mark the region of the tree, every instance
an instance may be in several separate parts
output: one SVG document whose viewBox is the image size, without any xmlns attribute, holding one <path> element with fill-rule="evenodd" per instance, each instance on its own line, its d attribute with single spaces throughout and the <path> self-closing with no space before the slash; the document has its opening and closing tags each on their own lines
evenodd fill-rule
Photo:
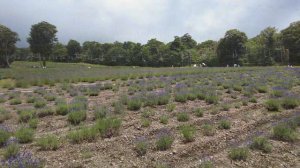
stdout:
<svg viewBox="0 0 300 168">
<path fill-rule="evenodd" d="M 183 45 L 186 49 L 191 49 L 196 47 L 197 43 L 192 37 L 192 36 L 187 33 L 183 35 L 180 39 Z"/>
<path fill-rule="evenodd" d="M 53 48 L 52 56 L 52 60 L 57 61 L 61 61 L 59 62 L 65 61 L 69 58 L 67 58 L 68 55 L 67 48 L 62 44 L 58 42 L 58 43 L 55 44 Z"/>
<path fill-rule="evenodd" d="M 231 29 L 233 30 L 228 30 L 225 34 L 224 38 L 222 38 L 219 42 L 217 49 L 218 58 L 219 60 L 221 65 L 226 65 L 241 64 L 245 61 L 243 61 L 245 52 L 245 44 L 247 40 L 247 37 L 245 33 L 240 31 L 236 29 Z"/>
<path fill-rule="evenodd" d="M 218 64 L 216 51 L 218 42 L 212 40 L 208 40 L 201 43 L 196 47 L 197 53 L 192 59 L 193 61 L 193 63 L 200 64 L 200 63 L 204 63 L 209 66 L 216 66 Z"/>
<path fill-rule="evenodd" d="M 80 43 L 75 40 L 72 40 L 72 39 L 68 42 L 67 47 L 67 49 L 68 55 L 72 61 L 73 60 L 74 60 L 79 53 L 80 55 L 81 48 Z"/>
<path fill-rule="evenodd" d="M 10 30 L 10 29 L 3 25 L 0 25 L 0 67 L 5 68 L 9 67 L 10 63 L 14 60 L 11 59 L 12 54 L 15 52 L 15 45 L 18 40 L 19 42 L 18 34 Z"/>
<path fill-rule="evenodd" d="M 42 61 L 43 67 L 46 67 L 46 61 L 48 60 L 56 41 L 57 41 L 56 35 L 57 31 L 55 26 L 47 22 L 44 21 L 39 23 L 31 26 L 30 36 L 27 40 L 30 45 L 30 48 L 32 52 L 39 55 Z"/>
<path fill-rule="evenodd" d="M 281 31 L 282 35 L 282 41 L 284 46 L 287 51 L 288 49 L 289 57 L 289 63 L 296 64 L 300 64 L 300 21 L 295 22 L 291 23 L 289 27 Z"/>
</svg>

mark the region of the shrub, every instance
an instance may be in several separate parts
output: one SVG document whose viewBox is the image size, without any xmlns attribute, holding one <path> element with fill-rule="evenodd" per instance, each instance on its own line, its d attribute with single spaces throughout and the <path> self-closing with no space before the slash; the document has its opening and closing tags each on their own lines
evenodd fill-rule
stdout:
<svg viewBox="0 0 300 168">
<path fill-rule="evenodd" d="M 168 122 L 168 116 L 164 115 L 163 114 L 160 118 L 160 123 L 165 124 L 169 123 Z"/>
<path fill-rule="evenodd" d="M 266 86 L 258 86 L 257 89 L 258 92 L 261 93 L 267 93 L 268 91 L 268 87 Z"/>
<path fill-rule="evenodd" d="M 265 105 L 268 111 L 279 111 L 280 107 L 280 101 L 275 99 L 268 99 L 270 100 L 266 101 Z"/>
<path fill-rule="evenodd" d="M 276 97 L 282 97 L 284 95 L 284 91 L 282 90 L 273 90 L 273 91 L 272 95 Z"/>
<path fill-rule="evenodd" d="M 61 103 L 57 105 L 56 108 L 56 114 L 60 115 L 64 115 L 68 114 L 69 110 L 69 109 L 68 105 L 64 103 Z"/>
<path fill-rule="evenodd" d="M 221 120 L 223 121 L 220 121 L 219 126 L 220 129 L 230 129 L 231 128 L 231 124 L 230 121 L 225 120 Z"/>
<path fill-rule="evenodd" d="M 30 109 L 27 109 L 20 111 L 19 116 L 19 122 L 22 122 L 26 123 L 31 119 L 35 118 L 35 111 Z"/>
<path fill-rule="evenodd" d="M 142 117 L 146 118 L 150 118 L 149 117 L 154 115 L 154 111 L 152 111 L 152 110 L 147 108 L 147 109 L 144 110 L 142 114 Z"/>
<path fill-rule="evenodd" d="M 3 146 L 10 137 L 10 134 L 7 130 L 0 128 L 0 146 Z"/>
<path fill-rule="evenodd" d="M 142 105 L 142 101 L 138 98 L 133 98 L 129 100 L 128 99 L 127 106 L 128 110 L 136 111 L 140 109 Z"/>
<path fill-rule="evenodd" d="M 198 117 L 203 117 L 204 112 L 203 111 L 201 108 L 198 108 L 194 110 L 194 114 Z"/>
<path fill-rule="evenodd" d="M 37 128 L 38 123 L 38 119 L 37 118 L 33 118 L 29 120 L 28 123 L 30 128 L 35 129 Z"/>
<path fill-rule="evenodd" d="M 174 111 L 175 107 L 176 109 L 176 105 L 173 103 L 169 103 L 171 104 L 167 104 L 166 109 L 167 107 L 167 111 L 171 112 Z"/>
<path fill-rule="evenodd" d="M 34 158 L 31 153 L 25 152 L 21 152 L 23 153 L 19 153 L 14 157 L 8 158 L 10 159 L 5 162 L 2 162 L 3 167 L 8 168 L 42 168 L 44 167 L 44 162 L 42 162 L 38 159 Z"/>
<path fill-rule="evenodd" d="M 234 91 L 238 91 L 241 92 L 243 88 L 241 87 L 243 86 L 238 85 L 234 85 L 233 88 Z"/>
<path fill-rule="evenodd" d="M 293 142 L 297 139 L 297 135 L 295 131 L 295 130 L 292 129 L 289 125 L 285 124 L 280 124 L 276 126 L 273 129 L 273 137 L 276 139 L 284 141 L 289 141 Z"/>
<path fill-rule="evenodd" d="M 39 117 L 40 118 L 52 115 L 54 114 L 54 110 L 52 109 L 53 108 L 48 107 L 38 110 L 36 114 L 38 118 Z"/>
<path fill-rule="evenodd" d="M 264 153 L 268 153 L 271 152 L 272 148 L 271 144 L 268 141 L 265 137 L 258 137 L 254 138 L 253 142 L 250 146 L 251 149 L 257 149 L 263 151 Z"/>
<path fill-rule="evenodd" d="M 5 159 L 10 159 L 8 158 L 16 157 L 20 150 L 20 149 L 19 145 L 15 143 L 12 143 L 10 144 L 6 147 L 3 155 Z"/>
<path fill-rule="evenodd" d="M 208 94 L 205 98 L 205 101 L 209 104 L 217 104 L 218 102 L 218 96 L 213 94 L 209 95 Z"/>
<path fill-rule="evenodd" d="M 206 161 L 202 162 L 199 166 L 199 168 L 213 168 L 213 163 L 210 161 Z"/>
<path fill-rule="evenodd" d="M 11 116 L 9 111 L 3 108 L 0 108 L 0 124 L 4 122 L 6 120 L 10 119 Z"/>
<path fill-rule="evenodd" d="M 189 117 L 187 113 L 185 112 L 180 112 L 182 113 L 178 113 L 177 116 L 177 120 L 180 122 L 185 122 L 189 120 Z"/>
<path fill-rule="evenodd" d="M 249 102 L 253 103 L 257 103 L 257 99 L 255 97 L 251 97 L 253 98 L 250 98 Z"/>
<path fill-rule="evenodd" d="M 101 107 L 96 107 L 95 112 L 94 110 L 95 119 L 100 119 L 105 118 L 108 112 L 108 108 L 105 106 L 99 106 Z"/>
<path fill-rule="evenodd" d="M 222 110 L 225 111 L 229 111 L 230 107 L 231 106 L 227 104 L 223 104 L 225 105 L 222 105 Z"/>
<path fill-rule="evenodd" d="M 37 145 L 39 146 L 41 150 L 57 150 L 59 147 L 59 142 L 58 138 L 54 135 L 47 135 L 43 137 L 42 137 L 37 140 Z"/>
<path fill-rule="evenodd" d="M 37 99 L 37 97 L 33 96 L 31 96 L 27 98 L 26 102 L 29 103 L 34 103 Z"/>
<path fill-rule="evenodd" d="M 46 106 L 46 101 L 42 99 L 39 99 L 34 102 L 34 107 L 37 108 L 41 108 Z"/>
<path fill-rule="evenodd" d="M 34 135 L 34 131 L 30 128 L 20 128 L 20 129 L 16 131 L 15 135 L 17 139 L 18 139 L 20 143 L 28 143 L 33 141 Z"/>
<path fill-rule="evenodd" d="M 172 139 L 174 138 L 169 135 L 162 135 L 156 142 L 156 148 L 159 150 L 163 151 L 168 149 L 171 148 L 172 144 L 174 140 Z"/>
<path fill-rule="evenodd" d="M 141 123 L 142 127 L 149 127 L 151 124 L 151 120 L 147 119 L 148 118 L 144 118 L 141 120 L 142 124 Z"/>
<path fill-rule="evenodd" d="M 55 101 L 56 97 L 56 95 L 55 94 L 51 94 L 49 93 L 45 95 L 44 98 L 48 101 Z"/>
<path fill-rule="evenodd" d="M 209 124 L 204 124 L 202 127 L 204 135 L 209 136 L 213 136 L 215 134 L 215 130 L 214 126 L 213 126 Z"/>
<path fill-rule="evenodd" d="M 97 136 L 98 130 L 96 127 L 84 127 L 78 130 L 73 131 L 68 134 L 67 137 L 72 143 L 80 143 L 84 141 L 91 142 L 95 140 Z"/>
<path fill-rule="evenodd" d="M 249 154 L 249 152 L 248 148 L 234 148 L 230 150 L 229 153 L 229 158 L 233 160 L 246 160 Z"/>
<path fill-rule="evenodd" d="M 21 99 L 17 98 L 12 99 L 10 101 L 10 105 L 17 105 L 22 103 Z"/>
<path fill-rule="evenodd" d="M 142 156 L 146 154 L 148 147 L 148 146 L 147 142 L 143 141 L 138 141 L 135 146 L 135 149 L 138 155 L 138 156 Z"/>
<path fill-rule="evenodd" d="M 195 131 L 196 131 L 194 127 L 189 125 L 184 125 L 180 127 L 181 134 L 183 135 L 185 143 L 186 142 L 192 142 L 194 139 Z"/>
<path fill-rule="evenodd" d="M 96 129 L 100 131 L 101 137 L 106 138 L 110 138 L 110 137 L 118 135 L 120 127 L 121 127 L 121 120 L 116 118 L 106 118 L 102 119 L 99 119 L 96 124 Z"/>
<path fill-rule="evenodd" d="M 123 110 L 125 109 L 123 104 L 121 104 L 123 103 L 119 101 L 114 103 L 113 102 L 114 112 L 116 114 L 121 114 L 125 111 Z"/>
<path fill-rule="evenodd" d="M 295 98 L 284 98 L 282 102 L 282 107 L 286 109 L 293 109 L 297 107 L 298 105 L 298 100 Z"/>
<path fill-rule="evenodd" d="M 78 125 L 80 122 L 85 120 L 86 118 L 86 111 L 72 111 L 74 112 L 70 112 L 68 115 L 68 120 L 71 124 L 76 125 Z"/>
<path fill-rule="evenodd" d="M 178 102 L 185 103 L 188 99 L 188 95 L 186 94 L 179 93 L 175 94 L 175 101 Z"/>
</svg>

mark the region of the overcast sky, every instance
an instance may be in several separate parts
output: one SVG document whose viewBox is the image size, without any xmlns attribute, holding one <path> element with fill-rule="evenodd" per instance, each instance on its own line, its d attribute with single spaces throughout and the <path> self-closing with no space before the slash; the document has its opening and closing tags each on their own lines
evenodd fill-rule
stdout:
<svg viewBox="0 0 300 168">
<path fill-rule="evenodd" d="M 300 0 L 0 0 L 0 24 L 7 26 L 19 34 L 21 40 L 17 45 L 22 47 L 28 46 L 26 39 L 29 33 L 31 25 L 42 21 L 46 21 L 56 26 L 58 31 L 57 35 L 60 42 L 66 44 L 69 39 L 74 39 L 80 42 L 89 41 L 109 42 L 120 41 L 131 41 L 145 43 L 152 38 L 167 42 L 171 41 L 176 35 L 180 36 L 186 33 L 192 34 L 193 38 L 200 42 L 210 39 L 217 40 L 222 37 L 227 30 L 235 28 L 245 32 L 250 37 L 257 35 L 260 31 L 268 26 L 274 26 L 280 30 L 287 27 L 290 23 L 295 21 L 300 20 Z"/>
</svg>

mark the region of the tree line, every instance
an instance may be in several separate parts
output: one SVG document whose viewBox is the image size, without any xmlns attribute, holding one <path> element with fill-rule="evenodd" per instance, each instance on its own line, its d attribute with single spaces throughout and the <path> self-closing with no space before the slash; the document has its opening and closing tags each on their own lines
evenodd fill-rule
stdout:
<svg viewBox="0 0 300 168">
<path fill-rule="evenodd" d="M 150 66 L 154 67 L 171 66 L 189 66 L 193 64 L 204 64 L 210 66 L 232 66 L 235 64 L 247 66 L 259 66 L 282 65 L 291 64 L 296 65 L 300 65 L 300 21 L 291 23 L 288 27 L 280 31 L 273 27 L 268 27 L 260 32 L 257 36 L 250 38 L 242 31 L 235 29 L 228 30 L 223 37 L 218 41 L 208 40 L 198 44 L 188 33 L 181 36 L 175 36 L 173 42 L 165 43 L 156 39 L 151 39 L 145 44 L 137 43 L 129 41 L 123 42 L 105 43 L 101 43 L 94 41 L 86 41 L 81 45 L 78 41 L 71 39 L 67 45 L 60 43 L 56 37 L 57 30 L 55 26 L 45 21 L 32 25 L 27 41 L 31 46 L 28 48 L 17 48 L 15 45 L 19 39 L 18 34 L 5 26 L 0 24 L 0 67 L 8 67 L 12 61 L 18 60 L 41 61 L 44 68 L 46 65 L 46 61 L 65 62 L 82 62 L 115 66 L 119 65 L 136 66 Z"/>
</svg>

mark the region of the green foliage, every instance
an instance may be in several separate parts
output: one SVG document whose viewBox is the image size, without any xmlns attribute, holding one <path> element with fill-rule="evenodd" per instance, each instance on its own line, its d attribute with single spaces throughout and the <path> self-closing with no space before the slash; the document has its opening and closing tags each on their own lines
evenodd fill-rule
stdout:
<svg viewBox="0 0 300 168">
<path fill-rule="evenodd" d="M 160 118 L 160 123 L 165 124 L 165 125 L 169 123 L 168 122 L 169 117 L 165 115 L 162 115 Z"/>
<path fill-rule="evenodd" d="M 3 155 L 5 159 L 9 159 L 9 158 L 17 156 L 18 152 L 19 154 L 20 149 L 19 145 L 15 143 L 12 143 L 10 144 L 5 148 L 4 153 Z"/>
<path fill-rule="evenodd" d="M 142 105 L 142 101 L 138 98 L 134 98 L 127 101 L 127 106 L 128 110 L 136 111 L 140 109 Z"/>
<path fill-rule="evenodd" d="M 231 124 L 230 121 L 226 120 L 221 120 L 219 124 L 219 128 L 222 129 L 230 129 L 231 128 Z"/>
<path fill-rule="evenodd" d="M 86 113 L 87 112 L 83 110 L 81 111 L 75 111 L 68 113 L 68 120 L 71 124 L 76 125 L 81 124 L 79 123 L 85 120 L 87 115 Z"/>
<path fill-rule="evenodd" d="M 248 148 L 234 148 L 230 150 L 229 153 L 229 158 L 233 160 L 244 160 L 244 162 L 247 158 L 249 154 L 249 152 Z"/>
<path fill-rule="evenodd" d="M 35 129 L 37 128 L 38 122 L 39 122 L 37 118 L 33 118 L 29 120 L 28 123 L 30 128 Z"/>
<path fill-rule="evenodd" d="M 213 168 L 213 163 L 210 161 L 206 161 L 202 162 L 199 166 L 199 168 Z"/>
<path fill-rule="evenodd" d="M 282 103 L 278 100 L 274 99 L 268 99 L 270 100 L 266 101 L 265 105 L 268 111 L 279 111 L 280 107 L 280 103 Z"/>
<path fill-rule="evenodd" d="M 54 135 L 47 135 L 42 137 L 38 139 L 37 140 L 37 146 L 39 146 L 41 150 L 56 150 L 58 149 L 60 144 L 58 138 Z"/>
<path fill-rule="evenodd" d="M 276 126 L 273 129 L 273 137 L 276 139 L 284 141 L 289 141 L 293 142 L 296 141 L 297 137 L 297 135 L 294 129 L 289 126 L 290 125 L 284 124 L 280 124 Z"/>
<path fill-rule="evenodd" d="M 185 112 L 181 112 L 177 114 L 177 120 L 180 122 L 185 122 L 189 120 L 189 115 Z"/>
<path fill-rule="evenodd" d="M 283 99 L 281 104 L 283 108 L 288 109 L 292 109 L 296 108 L 299 104 L 297 99 L 295 98 L 285 98 Z"/>
<path fill-rule="evenodd" d="M 188 95 L 186 94 L 175 94 L 174 100 L 177 102 L 185 103 L 188 99 Z"/>
<path fill-rule="evenodd" d="M 36 114 L 34 110 L 28 109 L 24 109 L 23 111 L 22 109 L 19 113 L 19 122 L 23 122 L 26 123 L 30 120 L 34 118 L 35 118 Z"/>
<path fill-rule="evenodd" d="M 114 111 L 115 114 L 123 114 L 125 109 L 125 108 L 122 102 L 120 101 L 115 102 L 113 103 Z"/>
<path fill-rule="evenodd" d="M 68 114 L 69 110 L 69 108 L 67 104 L 65 103 L 59 103 L 56 107 L 56 114 L 60 115 L 64 115 Z"/>
<path fill-rule="evenodd" d="M 143 118 L 141 121 L 142 128 L 143 127 L 149 127 L 151 124 L 151 120 L 147 119 L 148 118 Z"/>
<path fill-rule="evenodd" d="M 174 111 L 175 107 L 176 109 L 176 105 L 173 103 L 169 103 L 168 105 L 167 103 L 166 109 L 167 107 L 167 111 L 171 112 Z"/>
<path fill-rule="evenodd" d="M 41 99 L 37 99 L 34 103 L 34 107 L 37 108 L 41 108 L 45 107 L 47 102 L 45 100 Z"/>
<path fill-rule="evenodd" d="M 172 144 L 174 140 L 173 137 L 172 137 L 169 135 L 162 135 L 156 142 L 156 148 L 159 150 L 164 151 L 170 148 L 171 148 Z"/>
<path fill-rule="evenodd" d="M 272 148 L 272 147 L 268 140 L 264 137 L 258 137 L 254 138 L 253 142 L 250 146 L 251 149 L 257 149 L 263 151 L 264 153 L 268 153 L 271 152 Z"/>
<path fill-rule="evenodd" d="M 217 95 L 213 94 L 209 94 L 211 95 L 206 95 L 205 100 L 208 104 L 217 104 L 218 103 L 218 99 L 219 99 Z"/>
<path fill-rule="evenodd" d="M 10 111 L 7 110 L 1 107 L 0 108 L 0 124 L 4 122 L 6 120 L 10 119 L 11 117 Z"/>
<path fill-rule="evenodd" d="M 10 105 L 15 105 L 22 104 L 22 102 L 20 98 L 15 98 L 10 100 Z"/>
<path fill-rule="evenodd" d="M 136 153 L 137 151 L 138 156 L 144 156 L 147 152 L 148 146 L 147 142 L 143 141 L 140 141 L 136 143 L 135 147 Z"/>
<path fill-rule="evenodd" d="M 261 93 L 267 93 L 268 91 L 268 87 L 266 86 L 258 86 L 257 89 L 258 92 Z"/>
<path fill-rule="evenodd" d="M 95 112 L 94 110 L 95 115 L 95 119 L 100 119 L 105 118 L 108 112 L 108 108 L 105 106 L 99 106 L 101 107 L 96 107 Z"/>
<path fill-rule="evenodd" d="M 53 115 L 55 113 L 53 109 L 49 107 L 44 107 L 46 108 L 43 108 L 37 111 L 36 113 L 37 117 L 42 118 L 44 117 Z"/>
<path fill-rule="evenodd" d="M 23 128 L 18 129 L 15 134 L 16 138 L 18 139 L 20 143 L 28 143 L 33 141 L 34 136 L 34 132 L 31 128 L 27 128 L 23 127 Z"/>
<path fill-rule="evenodd" d="M 194 127 L 189 125 L 184 125 L 180 127 L 181 134 L 183 135 L 185 143 L 186 142 L 192 142 L 194 139 L 195 131 L 196 131 Z"/>
<path fill-rule="evenodd" d="M 204 135 L 209 136 L 213 136 L 215 133 L 215 127 L 209 124 L 204 124 L 202 127 L 203 133 Z"/>
<path fill-rule="evenodd" d="M 194 110 L 194 114 L 198 117 L 203 117 L 204 113 L 202 109 L 201 108 L 197 108 Z"/>
<path fill-rule="evenodd" d="M 98 129 L 95 127 L 84 127 L 78 130 L 72 131 L 68 133 L 67 137 L 71 142 L 76 144 L 81 143 L 85 141 L 90 142 L 94 141 L 96 138 L 98 133 Z"/>
<path fill-rule="evenodd" d="M 10 137 L 11 136 L 9 132 L 3 129 L 0 129 L 0 147 L 3 146 Z"/>
<path fill-rule="evenodd" d="M 115 136 L 119 134 L 119 130 L 121 126 L 121 120 L 116 118 L 105 118 L 103 119 L 99 119 L 96 124 L 96 128 L 100 133 L 101 137 L 105 138 L 109 138 L 113 136 Z"/>
</svg>

